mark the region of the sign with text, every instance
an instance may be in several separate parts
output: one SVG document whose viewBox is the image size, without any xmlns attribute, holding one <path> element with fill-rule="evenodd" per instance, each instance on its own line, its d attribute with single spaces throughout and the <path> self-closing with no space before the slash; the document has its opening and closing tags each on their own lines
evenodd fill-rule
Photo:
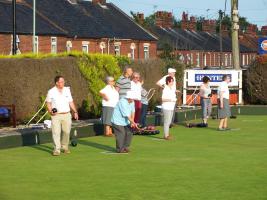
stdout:
<svg viewBox="0 0 267 200">
<path fill-rule="evenodd" d="M 266 37 L 264 38 L 259 38 L 258 41 L 258 50 L 260 55 L 265 54 L 267 54 L 267 38 Z"/>
<path fill-rule="evenodd" d="M 239 72 L 240 74 L 241 70 L 186 70 L 188 81 L 187 85 L 190 86 L 199 86 L 202 84 L 202 80 L 204 76 L 208 76 L 210 79 L 210 86 L 219 86 L 220 81 L 221 82 L 224 75 L 229 75 L 231 79 L 229 86 L 239 86 Z"/>
</svg>

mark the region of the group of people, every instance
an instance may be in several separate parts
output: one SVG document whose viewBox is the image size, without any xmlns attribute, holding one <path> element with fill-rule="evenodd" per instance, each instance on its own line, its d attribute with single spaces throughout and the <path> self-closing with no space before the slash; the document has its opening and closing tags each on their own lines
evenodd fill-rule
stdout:
<svg viewBox="0 0 267 200">
<path fill-rule="evenodd" d="M 106 79 L 106 85 L 99 93 L 102 98 L 102 114 L 101 118 L 105 127 L 104 130 L 106 136 L 113 136 L 113 132 L 116 139 L 116 151 L 119 153 L 128 153 L 133 134 L 131 128 L 138 128 L 146 126 L 146 115 L 148 107 L 147 91 L 143 86 L 144 81 L 138 72 L 133 72 L 132 67 L 126 67 L 123 72 L 122 76 L 115 82 L 114 78 L 109 75 Z M 57 156 L 61 154 L 61 149 L 66 154 L 70 153 L 69 146 L 69 141 L 71 126 L 71 122 L 72 116 L 70 112 L 72 111 L 74 119 L 78 120 L 78 113 L 76 108 L 69 88 L 64 86 L 64 77 L 58 75 L 55 79 L 55 86 L 49 90 L 46 99 L 48 112 L 51 114 L 52 128 L 52 136 L 54 145 L 54 149 L 52 155 Z M 177 95 L 180 91 L 176 89 L 175 69 L 169 67 L 168 74 L 160 79 L 156 84 L 162 88 L 162 107 L 164 130 L 164 139 L 171 140 L 170 131 L 170 127 L 174 120 L 174 112 L 177 99 Z M 230 115 L 228 82 L 229 83 L 231 78 L 227 75 L 223 77 L 223 81 L 218 89 L 218 115 L 220 122 L 218 130 L 227 130 L 227 119 Z M 210 79 L 205 76 L 199 92 L 203 114 L 203 123 L 206 123 L 211 113 L 211 90 L 209 85 Z"/>
</svg>

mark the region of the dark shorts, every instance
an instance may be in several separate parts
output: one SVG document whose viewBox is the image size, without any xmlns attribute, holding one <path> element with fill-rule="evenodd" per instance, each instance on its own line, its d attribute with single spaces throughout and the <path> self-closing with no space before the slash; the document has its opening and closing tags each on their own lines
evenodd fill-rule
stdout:
<svg viewBox="0 0 267 200">
<path fill-rule="evenodd" d="M 220 101 L 218 98 L 218 118 L 221 119 L 227 118 L 231 116 L 231 112 L 229 103 L 229 99 L 225 99 L 224 97 L 223 102 L 223 108 L 220 108 Z"/>
<path fill-rule="evenodd" d="M 112 125 L 111 123 L 111 119 L 113 114 L 114 108 L 112 107 L 103 106 L 102 109 L 102 118 L 101 116 L 102 122 L 103 124 L 111 126 Z"/>
</svg>

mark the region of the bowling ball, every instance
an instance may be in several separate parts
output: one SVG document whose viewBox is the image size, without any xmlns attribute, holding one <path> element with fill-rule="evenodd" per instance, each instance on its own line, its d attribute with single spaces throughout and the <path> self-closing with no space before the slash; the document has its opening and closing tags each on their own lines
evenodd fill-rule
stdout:
<svg viewBox="0 0 267 200">
<path fill-rule="evenodd" d="M 74 147 L 78 146 L 77 145 L 77 141 L 71 141 L 71 145 Z"/>
</svg>

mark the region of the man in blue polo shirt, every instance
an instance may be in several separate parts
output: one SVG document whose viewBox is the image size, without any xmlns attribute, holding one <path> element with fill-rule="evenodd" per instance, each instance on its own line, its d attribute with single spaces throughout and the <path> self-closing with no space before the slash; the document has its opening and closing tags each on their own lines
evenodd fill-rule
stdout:
<svg viewBox="0 0 267 200">
<path fill-rule="evenodd" d="M 118 153 L 127 153 L 129 152 L 129 148 L 132 138 L 133 134 L 130 128 L 131 127 L 135 127 L 137 126 L 134 121 L 135 108 L 133 98 L 134 100 L 134 95 L 132 91 L 128 91 L 125 97 L 121 98 L 119 102 L 117 104 L 114 110 L 113 115 L 111 120 L 113 129 L 114 129 L 114 133 L 116 138 L 116 149 Z"/>
</svg>

